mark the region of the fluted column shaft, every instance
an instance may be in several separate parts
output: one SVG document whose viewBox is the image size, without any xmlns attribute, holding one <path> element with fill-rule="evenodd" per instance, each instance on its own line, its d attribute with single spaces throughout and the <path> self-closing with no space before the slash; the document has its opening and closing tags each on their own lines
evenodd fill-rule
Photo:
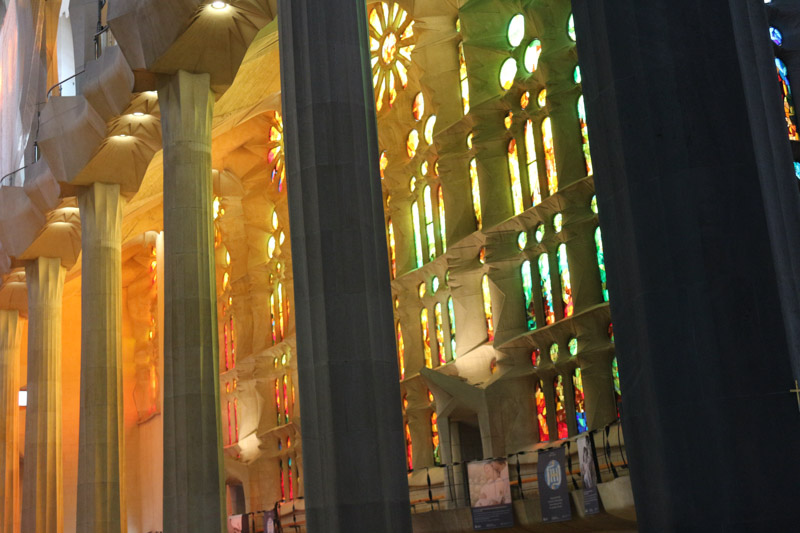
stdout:
<svg viewBox="0 0 800 533">
<path fill-rule="evenodd" d="M 211 124 L 214 98 L 210 90 L 210 75 L 181 72 L 160 78 L 158 88 L 162 120 L 164 155 L 165 321 L 164 342 L 164 531 L 168 533 L 189 531 L 218 533 L 224 526 L 224 503 L 219 398 L 218 334 L 213 251 L 211 158 Z"/>
<path fill-rule="evenodd" d="M 63 529 L 61 382 L 61 351 L 62 303 L 65 269 L 58 258 L 46 258 L 40 257 L 26 266 L 26 274 L 28 293 L 28 359 L 27 376 L 28 402 L 26 414 L 25 447 L 25 465 L 23 478 L 22 531 L 41 533 L 60 533 Z"/>
<path fill-rule="evenodd" d="M 125 531 L 123 479 L 123 425 L 121 342 L 121 243 L 122 201 L 119 185 L 95 183 L 79 195 L 82 235 L 82 309 L 80 428 L 78 477 L 77 530 L 86 533 L 108 533 Z"/>
<path fill-rule="evenodd" d="M 20 499 L 19 470 L 18 416 L 19 412 L 18 397 L 20 385 L 19 368 L 20 335 L 19 320 L 19 312 L 15 310 L 0 310 L 0 403 L 0 464 L 0 474 L 2 478 L 0 485 L 0 533 L 14 533 L 15 525 L 19 526 L 18 508 L 16 502 Z"/>
</svg>

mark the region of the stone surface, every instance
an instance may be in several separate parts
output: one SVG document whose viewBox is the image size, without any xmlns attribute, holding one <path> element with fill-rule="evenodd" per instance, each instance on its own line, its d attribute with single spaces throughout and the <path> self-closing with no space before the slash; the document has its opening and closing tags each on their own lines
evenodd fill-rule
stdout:
<svg viewBox="0 0 800 533">
<path fill-rule="evenodd" d="M 63 528 L 63 496 L 61 406 L 61 353 L 62 301 L 65 271 L 59 258 L 41 258 L 32 261 L 26 268 L 26 277 L 28 285 L 28 358 L 27 375 L 28 403 L 26 411 L 25 466 L 23 477 L 22 518 L 22 531 L 53 533 L 60 533 Z"/>
<path fill-rule="evenodd" d="M 179 73 L 160 77 L 158 90 L 162 119 L 164 156 L 165 321 L 164 344 L 164 532 L 220 532 L 224 521 L 219 390 L 218 336 L 212 217 L 211 126 L 214 99 L 210 90 L 208 74 Z"/>
<path fill-rule="evenodd" d="M 123 441 L 121 337 L 121 298 L 122 294 L 121 241 L 122 200 L 119 186 L 97 183 L 84 190 L 78 197 L 81 217 L 82 245 L 82 306 L 80 440 L 78 473 L 77 530 L 83 532 L 125 532 L 123 476 L 120 458 L 124 456 Z"/>
<path fill-rule="evenodd" d="M 577 0 L 573 3 L 586 102 L 622 387 L 622 416 L 641 531 L 788 531 L 797 528 L 793 509 L 800 464 L 796 459 L 796 444 L 800 438 L 800 417 L 795 396 L 788 392 L 797 377 L 798 341 L 798 197 L 763 7 L 761 0 L 719 2 L 607 0 Z M 760 437 L 780 427 L 780 437 L 766 443 Z"/>
<path fill-rule="evenodd" d="M 295 295 L 300 395 L 303 412 L 303 452 L 307 522 L 310 532 L 379 531 L 387 533 L 411 531 L 397 362 L 395 348 L 378 159 L 378 147 L 370 71 L 365 8 L 364 3 L 317 0 L 287 0 L 279 3 L 279 30 L 285 134 Z"/>
<path fill-rule="evenodd" d="M 20 387 L 19 380 L 20 342 L 19 311 L 2 309 L 0 313 L 0 446 L 0 474 L 2 478 L 0 485 L 0 533 L 12 533 L 19 529 L 19 510 L 18 506 L 20 498 L 19 469 L 19 449 L 18 434 L 19 413 L 18 396 Z"/>
</svg>

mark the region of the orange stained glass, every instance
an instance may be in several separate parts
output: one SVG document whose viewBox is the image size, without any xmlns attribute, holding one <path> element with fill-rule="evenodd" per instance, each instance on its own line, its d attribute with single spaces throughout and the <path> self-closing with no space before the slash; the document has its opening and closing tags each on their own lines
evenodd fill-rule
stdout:
<svg viewBox="0 0 800 533">
<path fill-rule="evenodd" d="M 543 383 L 540 379 L 535 386 L 535 399 L 537 411 L 537 420 L 538 424 L 539 440 L 543 442 L 549 441 L 549 431 L 547 421 L 547 414 L 546 401 L 543 388 L 545 387 Z"/>
<path fill-rule="evenodd" d="M 405 376 L 404 351 L 404 342 L 402 332 L 402 328 L 399 320 L 396 325 L 397 350 L 398 352 L 398 361 L 400 377 L 400 380 L 403 380 Z"/>
<path fill-rule="evenodd" d="M 545 163 L 549 193 L 550 195 L 554 195 L 558 190 L 558 178 L 551 119 L 548 117 L 543 120 L 542 125 L 543 144 L 545 156 Z"/>
<path fill-rule="evenodd" d="M 587 175 L 593 175 L 593 169 L 588 133 L 588 129 L 586 119 L 586 114 L 583 95 L 580 95 L 578 102 L 578 112 L 582 141 L 582 145 L 587 173 Z"/>
<path fill-rule="evenodd" d="M 223 324 L 223 347 L 225 363 L 225 371 L 230 370 L 229 346 L 228 337 L 228 328 L 227 324 Z"/>
<path fill-rule="evenodd" d="M 482 280 L 482 289 L 484 312 L 486 320 L 488 337 L 489 341 L 494 341 L 494 330 L 491 297 L 488 275 L 484 273 Z"/>
<path fill-rule="evenodd" d="M 431 414 L 431 441 L 433 446 L 434 464 L 438 465 L 441 464 L 440 449 L 439 447 L 440 445 L 439 433 L 437 419 L 437 415 L 435 412 Z"/>
<path fill-rule="evenodd" d="M 408 81 L 408 71 L 411 65 L 411 53 L 414 47 L 413 21 L 405 10 L 395 3 L 390 4 L 383 2 L 376 5 L 369 13 L 369 36 L 373 85 L 375 92 L 376 110 L 380 112 L 387 104 L 390 108 L 396 100 L 398 87 L 406 88 Z"/>
<path fill-rule="evenodd" d="M 462 104 L 463 113 L 466 117 L 470 110 L 470 99 L 469 90 L 468 75 L 463 43 L 459 41 L 458 45 L 459 67 L 459 76 L 460 80 Z"/>
<path fill-rule="evenodd" d="M 568 430 L 565 398 L 564 393 L 563 377 L 559 374 L 554 380 L 554 387 L 556 399 L 556 419 L 559 439 L 564 439 L 568 438 Z"/>
<path fill-rule="evenodd" d="M 472 158 L 470 161 L 470 166 L 469 170 L 470 174 L 470 180 L 472 196 L 473 209 L 478 230 L 482 229 L 482 218 L 481 203 L 480 188 L 478 176 L 476 159 Z"/>
<path fill-rule="evenodd" d="M 409 132 L 407 137 L 407 141 L 406 145 L 407 149 L 407 154 L 409 158 L 414 158 L 417 152 L 419 145 L 419 135 L 418 130 L 414 129 Z"/>
<path fill-rule="evenodd" d="M 270 318 L 272 337 L 272 342 L 274 346 L 277 342 L 277 334 L 275 314 L 275 300 L 274 293 L 270 295 Z"/>
<path fill-rule="evenodd" d="M 284 301 L 283 294 L 283 288 L 280 282 L 277 289 L 278 295 L 278 312 L 279 328 L 281 339 L 285 339 L 284 318 L 283 305 Z"/>
<path fill-rule="evenodd" d="M 239 442 L 239 432 L 238 409 L 238 399 L 234 399 L 233 407 L 234 415 L 234 434 L 235 442 Z"/>
<path fill-rule="evenodd" d="M 524 211 L 523 196 L 520 173 L 519 161 L 518 157 L 516 140 L 512 139 L 508 145 L 508 166 L 511 185 L 511 189 L 514 213 L 516 215 L 520 214 Z"/>
<path fill-rule="evenodd" d="M 437 302 L 434 307 L 435 324 L 439 363 L 442 365 L 446 363 L 446 354 L 445 350 L 443 329 L 442 308 L 441 303 Z"/>
<path fill-rule="evenodd" d="M 412 106 L 412 115 L 416 121 L 420 121 L 424 115 L 425 109 L 425 105 L 423 93 L 419 92 L 415 97 Z"/>
<path fill-rule="evenodd" d="M 432 357 L 431 342 L 428 315 L 428 308 L 423 308 L 420 315 L 420 321 L 422 332 L 423 342 L 424 358 L 425 366 L 428 368 L 432 368 Z"/>
<path fill-rule="evenodd" d="M 531 120 L 527 120 L 525 126 L 525 144 L 529 187 L 533 206 L 538 205 L 542 199 L 541 189 L 539 179 L 539 175 L 536 148 L 533 125 Z"/>
<path fill-rule="evenodd" d="M 408 423 L 405 424 L 405 429 L 406 449 L 408 470 L 411 471 L 413 470 L 412 453 L 412 444 L 410 428 Z"/>
<path fill-rule="evenodd" d="M 236 346 L 235 331 L 234 318 L 232 313 L 229 320 L 230 322 L 230 342 L 231 364 L 231 368 L 235 368 L 236 364 Z"/>
<path fill-rule="evenodd" d="M 228 438 L 228 444 L 229 446 L 233 444 L 232 431 L 231 405 L 231 401 L 228 401 L 227 404 Z"/>
<path fill-rule="evenodd" d="M 289 412 L 288 389 L 288 376 L 284 375 L 282 380 L 283 384 L 283 399 L 284 415 L 285 423 L 289 424 L 290 418 Z"/>
<path fill-rule="evenodd" d="M 445 215 L 445 211 L 443 195 L 443 187 L 439 185 L 438 190 L 438 200 L 439 232 L 442 248 L 443 253 L 447 251 L 446 224 Z"/>
<path fill-rule="evenodd" d="M 395 239 L 393 223 L 391 219 L 389 219 L 387 227 L 388 235 L 388 240 L 390 257 L 390 261 L 391 273 L 392 279 L 396 278 L 397 273 L 396 266 L 396 243 Z"/>
<path fill-rule="evenodd" d="M 285 164 L 283 138 L 283 125 L 281 112 L 274 112 L 274 121 L 269 131 L 269 136 L 267 144 L 267 163 L 272 166 L 271 177 L 271 183 L 277 181 L 279 192 L 282 191 L 285 181 Z"/>
<path fill-rule="evenodd" d="M 281 405 L 280 384 L 280 380 L 276 378 L 275 383 L 275 400 L 276 404 L 277 424 L 278 426 L 282 425 L 281 416 Z"/>
<path fill-rule="evenodd" d="M 388 166 L 388 157 L 386 151 L 382 151 L 380 155 L 379 161 L 380 175 L 381 179 L 385 179 L 385 171 Z"/>
</svg>

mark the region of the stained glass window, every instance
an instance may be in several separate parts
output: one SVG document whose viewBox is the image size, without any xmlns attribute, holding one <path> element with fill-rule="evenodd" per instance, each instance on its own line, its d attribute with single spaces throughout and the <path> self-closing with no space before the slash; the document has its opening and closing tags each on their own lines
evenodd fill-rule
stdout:
<svg viewBox="0 0 800 533">
<path fill-rule="evenodd" d="M 564 311 L 564 317 L 571 317 L 574 311 L 574 305 L 572 293 L 571 279 L 567 256 L 566 244 L 562 244 L 558 246 L 557 256 L 561 285 L 562 299 Z"/>
<path fill-rule="evenodd" d="M 416 121 L 420 121 L 424 115 L 425 109 L 424 97 L 422 92 L 419 92 L 415 97 L 412 106 L 412 115 Z"/>
<path fill-rule="evenodd" d="M 289 495 L 289 499 L 292 500 L 294 499 L 293 483 L 292 460 L 291 456 L 288 460 L 288 475 Z"/>
<path fill-rule="evenodd" d="M 590 204 L 591 211 L 595 214 L 598 214 L 598 210 L 597 201 L 596 195 L 593 195 Z"/>
<path fill-rule="evenodd" d="M 442 308 L 441 303 L 437 302 L 434 307 L 435 329 L 439 361 L 440 365 L 446 364 L 446 354 L 445 350 L 443 329 Z"/>
<path fill-rule="evenodd" d="M 393 223 L 391 219 L 389 219 L 387 224 L 388 240 L 390 259 L 391 276 L 393 280 L 397 276 L 396 261 L 396 244 L 394 232 Z"/>
<path fill-rule="evenodd" d="M 544 392 L 544 384 L 540 379 L 535 386 L 535 399 L 537 412 L 538 432 L 540 442 L 544 442 L 549 441 L 549 430 L 547 422 L 547 415 L 546 400 Z"/>
<path fill-rule="evenodd" d="M 431 261 L 435 259 L 436 255 L 436 244 L 435 237 L 434 218 L 432 198 L 431 187 L 427 184 L 424 189 L 423 200 L 424 204 L 425 220 L 426 233 L 428 244 L 428 260 Z"/>
<path fill-rule="evenodd" d="M 519 250 L 521 251 L 525 249 L 527 245 L 528 238 L 527 234 L 528 233 L 523 231 L 518 234 L 517 242 Z"/>
<path fill-rule="evenodd" d="M 568 345 L 569 352 L 571 356 L 576 356 L 578 352 L 578 342 L 577 338 L 574 338 L 574 337 L 569 340 Z"/>
<path fill-rule="evenodd" d="M 533 292 L 533 282 L 530 261 L 525 260 L 521 266 L 521 272 L 523 292 L 524 301 L 526 309 L 527 325 L 528 330 L 533 330 L 537 328 Z"/>
<path fill-rule="evenodd" d="M 544 224 L 541 223 L 537 225 L 535 232 L 535 236 L 537 243 L 541 243 L 544 237 L 545 231 L 545 229 Z"/>
<path fill-rule="evenodd" d="M 538 348 L 536 348 L 532 351 L 531 356 L 531 363 L 534 367 L 538 367 L 540 365 L 541 357 L 541 350 Z"/>
<path fill-rule="evenodd" d="M 281 283 L 279 283 L 277 288 L 278 298 L 278 322 L 281 341 L 285 338 L 284 319 L 284 307 L 283 288 Z"/>
<path fill-rule="evenodd" d="M 424 133 L 424 139 L 428 145 L 433 145 L 433 141 L 434 129 L 437 118 L 436 115 L 431 115 L 427 120 L 425 124 Z"/>
<path fill-rule="evenodd" d="M 542 47 L 540 39 L 535 39 L 527 46 L 524 56 L 524 65 L 527 71 L 531 73 L 535 72 L 538 67 L 539 59 L 542 52 Z"/>
<path fill-rule="evenodd" d="M 484 274 L 482 278 L 482 289 L 483 303 L 489 341 L 494 340 L 494 330 L 490 288 L 488 275 Z"/>
<path fill-rule="evenodd" d="M 404 341 L 403 339 L 401 323 L 398 321 L 396 325 L 396 331 L 397 345 L 400 380 L 403 380 L 405 376 L 404 349 Z"/>
<path fill-rule="evenodd" d="M 583 95 L 581 95 L 578 100 L 578 111 L 582 140 L 582 145 L 587 173 L 587 175 L 592 175 L 593 173 L 592 159 L 591 158 L 588 131 L 586 120 L 586 115 Z"/>
<path fill-rule="evenodd" d="M 475 217 L 478 231 L 482 228 L 482 217 L 481 204 L 480 189 L 477 168 L 477 164 L 475 158 L 470 159 L 470 180 L 472 196 L 472 200 Z"/>
<path fill-rule="evenodd" d="M 513 16 L 507 28 L 507 37 L 510 45 L 515 48 L 522 42 L 525 31 L 525 22 L 523 14 L 520 13 Z"/>
<path fill-rule="evenodd" d="M 283 461 L 279 460 L 280 485 L 281 495 L 281 500 L 285 500 L 285 482 L 283 465 Z"/>
<path fill-rule="evenodd" d="M 396 4 L 379 3 L 369 14 L 369 32 L 373 85 L 375 90 L 376 108 L 378 112 L 387 104 L 391 107 L 396 100 L 398 87 L 406 88 L 408 81 L 408 70 L 411 64 L 411 53 L 414 47 L 413 42 L 413 22 L 406 12 Z"/>
<path fill-rule="evenodd" d="M 517 61 L 513 58 L 507 58 L 502 64 L 499 76 L 499 82 L 501 87 L 505 90 L 509 90 L 513 85 L 517 71 Z"/>
<path fill-rule="evenodd" d="M 523 109 L 527 109 L 528 106 L 530 102 L 530 92 L 528 91 L 524 91 L 520 98 L 520 107 Z"/>
<path fill-rule="evenodd" d="M 786 66 L 780 59 L 776 58 L 775 61 L 779 80 L 783 95 L 785 118 L 789 134 L 790 140 L 800 140 L 796 124 L 795 110 L 793 102 L 791 87 L 788 78 L 788 72 Z"/>
<path fill-rule="evenodd" d="M 413 128 L 409 133 L 407 137 L 407 143 L 406 143 L 408 158 L 414 158 L 416 154 L 417 150 L 419 146 L 419 134 L 417 130 Z"/>
<path fill-rule="evenodd" d="M 276 404 L 277 424 L 278 426 L 282 425 L 281 410 L 281 405 L 280 384 L 280 380 L 276 379 L 275 382 L 275 398 Z"/>
<path fill-rule="evenodd" d="M 382 151 L 379 158 L 379 166 L 381 179 L 385 179 L 385 171 L 388 166 L 388 157 L 386 151 Z"/>
<path fill-rule="evenodd" d="M 275 315 L 275 297 L 273 292 L 270 296 L 270 318 L 272 337 L 272 342 L 274 346 L 277 342 L 277 332 Z"/>
<path fill-rule="evenodd" d="M 541 201 L 542 197 L 540 184 L 537 158 L 533 124 L 531 120 L 527 120 L 525 124 L 525 144 L 527 159 L 527 168 L 530 192 L 531 191 L 532 205 L 538 205 Z"/>
<path fill-rule="evenodd" d="M 283 126 L 282 117 L 279 112 L 275 112 L 274 117 L 274 122 L 269 131 L 269 140 L 267 146 L 268 151 L 267 156 L 268 163 L 273 166 L 271 174 L 271 182 L 278 181 L 278 189 L 281 193 L 285 179 L 285 168 L 283 150 Z"/>
<path fill-rule="evenodd" d="M 795 174 L 798 179 L 800 179 L 800 163 L 796 162 L 794 162 L 794 168 Z"/>
<path fill-rule="evenodd" d="M 580 368 L 576 368 L 573 374 L 573 385 L 575 400 L 575 409 L 576 413 L 577 429 L 580 434 L 588 430 L 585 408 L 585 396 L 583 387 L 581 370 Z"/>
<path fill-rule="evenodd" d="M 581 84 L 582 80 L 582 78 L 580 66 L 576 66 L 573 73 L 573 79 L 576 84 Z"/>
<path fill-rule="evenodd" d="M 537 104 L 540 108 L 544 108 L 546 106 L 547 98 L 547 92 L 546 90 L 542 90 L 538 93 L 537 100 Z"/>
<path fill-rule="evenodd" d="M 412 455 L 412 445 L 410 428 L 408 423 L 405 423 L 405 434 L 406 446 L 407 462 L 408 470 L 411 471 L 413 470 Z"/>
<path fill-rule="evenodd" d="M 559 357 L 559 346 L 557 343 L 553 343 L 550 347 L 549 354 L 551 362 L 555 363 L 558 361 Z"/>
<path fill-rule="evenodd" d="M 435 412 L 431 414 L 431 434 L 433 450 L 434 464 L 439 465 L 441 464 L 440 447 L 440 443 L 438 426 L 437 419 L 437 415 Z"/>
<path fill-rule="evenodd" d="M 562 376 L 558 375 L 554 380 L 556 418 L 558 435 L 558 439 L 565 439 L 569 436 L 568 431 L 565 396 L 564 393 L 564 385 Z"/>
<path fill-rule="evenodd" d="M 508 145 L 508 164 L 511 186 L 514 214 L 517 215 L 524 211 L 522 187 L 520 173 L 519 161 L 518 157 L 516 140 L 512 138 Z"/>
<path fill-rule="evenodd" d="M 558 191 L 558 179 L 555 154 L 554 143 L 551 120 L 548 116 L 543 120 L 542 125 L 543 144 L 545 157 L 545 163 L 548 187 L 550 196 L 554 194 Z"/>
<path fill-rule="evenodd" d="M 596 252 L 602 291 L 604 301 L 609 301 L 609 295 L 607 287 L 606 269 L 605 268 L 603 247 L 601 231 L 600 227 L 598 226 L 595 231 L 595 236 Z"/>
<path fill-rule="evenodd" d="M 452 360 L 457 358 L 456 345 L 456 333 L 455 318 L 453 302 L 453 298 L 449 297 L 447 302 L 448 310 L 448 314 L 450 333 L 451 356 Z"/>
<path fill-rule="evenodd" d="M 614 390 L 617 408 L 617 416 L 620 417 L 621 390 L 620 383 L 620 379 L 617 358 L 615 357 L 612 362 L 612 374 Z"/>
<path fill-rule="evenodd" d="M 284 415 L 285 423 L 288 424 L 290 420 L 289 412 L 288 389 L 288 376 L 284 374 L 283 379 L 283 388 L 284 410 Z"/>
<path fill-rule="evenodd" d="M 553 324 L 555 321 L 555 316 L 552 298 L 552 284 L 550 274 L 549 259 L 547 254 L 542 254 L 538 258 L 540 282 L 543 301 L 543 306 L 546 324 Z"/>
<path fill-rule="evenodd" d="M 778 29 L 774 27 L 770 27 L 769 30 L 770 37 L 773 43 L 778 46 L 782 46 L 782 39 L 783 41 L 782 33 Z"/>
<path fill-rule="evenodd" d="M 571 13 L 570 16 L 568 20 L 567 30 L 568 36 L 572 41 L 576 41 L 577 36 L 576 35 L 575 27 L 574 22 L 574 17 Z"/>
<path fill-rule="evenodd" d="M 229 400 L 227 403 L 228 432 L 228 444 L 229 446 L 233 444 L 232 430 L 231 407 L 231 403 Z"/>
<path fill-rule="evenodd" d="M 445 215 L 445 209 L 443 195 L 443 187 L 439 185 L 438 190 L 438 201 L 439 223 L 439 233 L 441 241 L 443 253 L 447 251 L 446 222 Z"/>
<path fill-rule="evenodd" d="M 467 68 L 463 46 L 463 42 L 459 42 L 458 46 L 459 64 L 459 73 L 463 111 L 464 115 L 468 115 L 470 108 L 469 88 L 468 79 Z"/>
<path fill-rule="evenodd" d="M 423 343 L 424 359 L 425 366 L 428 368 L 432 368 L 432 357 L 431 342 L 429 325 L 428 308 L 423 308 L 420 315 L 420 321 L 422 332 Z"/>
<path fill-rule="evenodd" d="M 415 200 L 412 204 L 412 219 L 414 231 L 413 238 L 414 236 L 414 242 L 416 263 L 416 267 L 418 268 L 422 267 L 423 263 L 422 237 L 421 233 L 419 208 L 418 204 Z"/>
<path fill-rule="evenodd" d="M 563 227 L 563 217 L 561 213 L 558 213 L 554 215 L 553 220 L 553 226 L 555 233 L 560 233 Z"/>
</svg>

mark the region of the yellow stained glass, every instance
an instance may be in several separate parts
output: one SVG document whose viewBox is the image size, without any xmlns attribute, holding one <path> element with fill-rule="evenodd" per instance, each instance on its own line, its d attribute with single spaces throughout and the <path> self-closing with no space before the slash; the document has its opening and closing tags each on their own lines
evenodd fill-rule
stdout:
<svg viewBox="0 0 800 533">
<path fill-rule="evenodd" d="M 552 195 L 558 191 L 558 179 L 555 154 L 554 143 L 551 120 L 548 116 L 543 120 L 542 125 L 543 144 L 545 156 L 545 163 L 549 193 Z"/>
<path fill-rule="evenodd" d="M 481 204 L 480 189 L 477 168 L 477 164 L 475 158 L 472 158 L 470 162 L 470 179 L 473 207 L 478 230 L 482 229 L 482 217 Z"/>
<path fill-rule="evenodd" d="M 542 108 L 546 106 L 546 102 L 547 94 L 546 90 L 543 90 L 539 92 L 537 99 L 537 103 L 540 108 Z"/>
<path fill-rule="evenodd" d="M 431 115 L 427 120 L 425 124 L 424 133 L 424 139 L 428 145 L 432 145 L 433 141 L 434 129 L 437 117 L 435 115 Z"/>
<path fill-rule="evenodd" d="M 427 308 L 423 308 L 420 315 L 420 321 L 422 332 L 423 341 L 424 361 L 426 368 L 432 368 L 432 355 L 430 334 L 428 318 L 428 312 Z"/>
<path fill-rule="evenodd" d="M 469 113 L 470 107 L 470 96 L 469 89 L 467 68 L 464 51 L 463 42 L 459 42 L 458 46 L 459 64 L 459 75 L 460 81 L 463 113 L 465 116 Z M 460 21 L 458 21 L 459 25 Z"/>
<path fill-rule="evenodd" d="M 393 223 L 391 219 L 389 219 L 388 224 L 388 241 L 390 256 L 390 262 L 391 274 L 393 280 L 396 276 L 396 243 L 395 239 Z"/>
<path fill-rule="evenodd" d="M 499 75 L 499 83 L 504 90 L 509 90 L 513 86 L 517 71 L 517 64 L 515 58 L 508 58 L 503 63 Z"/>
<path fill-rule="evenodd" d="M 424 115 L 425 109 L 424 97 L 422 92 L 419 92 L 415 97 L 412 106 L 412 114 L 415 120 L 417 121 L 421 120 Z"/>
<path fill-rule="evenodd" d="M 384 2 L 379 4 L 369 12 L 369 36 L 373 83 L 375 91 L 377 111 L 381 111 L 387 104 L 391 108 L 397 97 L 397 91 L 399 87 L 405 88 L 408 83 L 408 70 L 411 64 L 411 52 L 414 46 L 413 22 L 405 11 L 397 3 L 388 4 Z"/>
<path fill-rule="evenodd" d="M 482 290 L 484 310 L 486 321 L 488 337 L 489 341 L 494 340 L 494 330 L 490 289 L 488 275 L 484 273 L 482 280 Z"/>
<path fill-rule="evenodd" d="M 441 303 L 437 303 L 434 307 L 435 327 L 435 334 L 436 334 L 439 362 L 442 365 L 446 363 L 446 357 L 443 331 L 442 308 Z"/>
<path fill-rule="evenodd" d="M 524 207 L 520 171 L 516 140 L 512 139 L 509 143 L 508 148 L 508 165 L 511 184 L 511 188 L 514 213 L 516 216 L 524 211 Z"/>
<path fill-rule="evenodd" d="M 380 157 L 379 161 L 380 175 L 381 179 L 385 179 L 385 171 L 388 166 L 388 157 L 386 153 L 386 151 L 382 151 Z"/>
<path fill-rule="evenodd" d="M 534 128 L 531 120 L 527 120 L 525 126 L 525 144 L 527 159 L 527 168 L 529 185 L 529 189 L 531 193 L 532 203 L 534 206 L 539 204 L 542 200 L 541 189 L 539 179 L 538 165 L 534 135 Z"/>
<path fill-rule="evenodd" d="M 445 215 L 445 210 L 443 196 L 443 188 L 440 186 L 438 189 L 438 200 L 439 222 L 439 232 L 442 245 L 442 249 L 443 253 L 447 251 L 446 224 Z"/>
<path fill-rule="evenodd" d="M 417 130 L 413 128 L 408 135 L 406 144 L 408 157 L 410 158 L 414 158 L 416 154 L 417 150 L 419 146 L 419 134 Z"/>
</svg>

